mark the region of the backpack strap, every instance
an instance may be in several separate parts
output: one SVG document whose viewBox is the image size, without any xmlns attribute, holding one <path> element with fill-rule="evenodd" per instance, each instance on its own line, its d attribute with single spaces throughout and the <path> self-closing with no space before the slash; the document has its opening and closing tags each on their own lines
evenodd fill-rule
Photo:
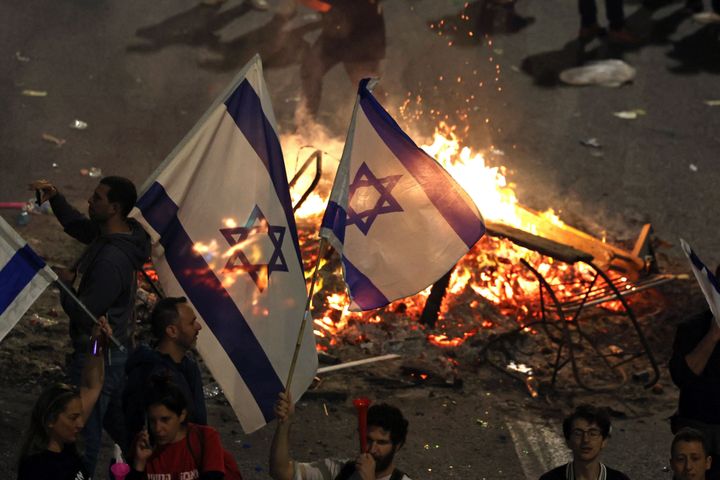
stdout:
<svg viewBox="0 0 720 480">
<path fill-rule="evenodd" d="M 342 468 L 334 480 L 348 480 L 352 476 L 355 471 L 355 463 L 352 459 L 344 464 Z"/>
</svg>

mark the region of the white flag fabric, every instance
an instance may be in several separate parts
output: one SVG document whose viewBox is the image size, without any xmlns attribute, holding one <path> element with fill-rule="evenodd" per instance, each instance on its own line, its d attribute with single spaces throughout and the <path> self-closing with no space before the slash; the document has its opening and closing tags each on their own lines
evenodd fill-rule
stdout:
<svg viewBox="0 0 720 480">
<path fill-rule="evenodd" d="M 0 216 L 0 341 L 4 338 L 51 282 L 57 280 L 57 276 L 4 219 Z"/>
<path fill-rule="evenodd" d="M 198 339 L 198 350 L 229 401 L 246 432 L 253 432 L 274 418 L 273 405 L 286 383 L 307 296 L 295 222 L 293 216 L 285 168 L 269 97 L 263 77 L 260 59 L 256 56 L 159 168 L 159 172 L 144 190 L 132 214 L 145 226 L 153 241 L 153 260 L 163 289 L 169 296 L 186 296 L 192 304 L 203 326 Z M 291 388 L 294 399 L 299 399 L 314 377 L 317 365 L 314 337 L 310 328 L 306 329 Z"/>
<path fill-rule="evenodd" d="M 368 87 L 369 79 L 360 83 L 357 100 L 343 153 L 320 232 L 342 256 L 344 276 L 352 302 L 350 310 L 367 310 L 383 306 L 393 301 L 419 292 L 448 272 L 486 232 L 482 216 L 469 196 L 435 160 L 418 147 L 402 130 L 372 95 Z"/>
<path fill-rule="evenodd" d="M 685 240 L 680 239 L 682 249 L 685 253 L 690 261 L 693 272 L 704 295 L 708 303 L 716 322 L 720 322 L 720 289 L 717 278 L 704 264 L 695 253 L 690 246 Z"/>
</svg>

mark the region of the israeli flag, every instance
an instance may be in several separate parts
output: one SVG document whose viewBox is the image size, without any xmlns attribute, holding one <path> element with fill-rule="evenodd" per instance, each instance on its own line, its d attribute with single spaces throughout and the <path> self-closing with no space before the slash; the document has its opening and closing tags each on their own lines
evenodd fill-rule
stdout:
<svg viewBox="0 0 720 480">
<path fill-rule="evenodd" d="M 4 219 L 0 216 L 0 341 L 4 338 L 51 282 L 57 280 L 57 276 Z"/>
<path fill-rule="evenodd" d="M 435 160 L 418 147 L 402 130 L 372 95 L 367 78 L 360 83 L 358 96 L 343 153 L 320 232 L 342 256 L 344 276 L 352 302 L 350 310 L 368 310 L 384 306 L 394 300 L 415 294 L 430 285 L 450 270 L 486 232 L 482 216 L 469 196 Z"/>
<path fill-rule="evenodd" d="M 680 238 L 681 246 L 691 263 L 692 270 L 705 297 L 716 322 L 720 322 L 720 288 L 718 280 L 715 276 L 704 264 L 695 253 L 690 246 L 685 240 Z"/>
<path fill-rule="evenodd" d="M 229 401 L 246 432 L 253 432 L 274 418 L 273 405 L 286 383 L 307 297 L 296 226 L 293 216 L 285 168 L 271 103 L 263 77 L 260 59 L 256 55 L 198 123 L 162 164 L 145 187 L 133 214 L 146 228 L 153 241 L 153 259 L 163 290 L 170 296 L 186 296 L 192 304 L 203 326 L 198 339 L 198 350 Z M 299 399 L 312 380 L 318 364 L 312 329 L 306 329 L 291 389 L 294 398 Z"/>
</svg>

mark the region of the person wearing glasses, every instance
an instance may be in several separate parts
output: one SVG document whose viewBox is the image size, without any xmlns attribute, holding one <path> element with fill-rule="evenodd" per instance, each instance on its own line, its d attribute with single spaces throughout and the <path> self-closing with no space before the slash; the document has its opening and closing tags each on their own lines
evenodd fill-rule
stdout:
<svg viewBox="0 0 720 480">
<path fill-rule="evenodd" d="M 605 411 L 590 405 L 579 405 L 574 412 L 563 421 L 563 433 L 568 446 L 572 452 L 573 457 L 571 461 L 542 475 L 539 480 L 629 480 L 628 476 L 621 472 L 606 466 L 600 462 L 600 456 L 608 441 L 611 429 L 611 423 L 609 417 Z"/>
</svg>

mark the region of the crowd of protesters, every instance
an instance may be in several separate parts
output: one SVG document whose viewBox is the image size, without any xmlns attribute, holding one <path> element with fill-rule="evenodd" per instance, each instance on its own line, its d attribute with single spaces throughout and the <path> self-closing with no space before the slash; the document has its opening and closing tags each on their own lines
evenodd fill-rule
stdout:
<svg viewBox="0 0 720 480">
<path fill-rule="evenodd" d="M 55 384 L 43 390 L 34 407 L 19 458 L 18 479 L 54 478 L 81 480 L 94 477 L 103 426 L 127 457 L 131 468 L 127 479 L 172 479 L 176 478 L 241 479 L 235 459 L 222 445 L 219 433 L 208 425 L 200 370 L 191 353 L 202 328 L 190 303 L 184 298 L 162 298 L 155 305 L 150 320 L 155 346 L 133 346 L 134 306 L 137 272 L 149 254 L 149 237 L 137 222 L 127 217 L 137 197 L 133 183 L 121 177 L 104 177 L 88 201 L 88 217 L 73 209 L 52 183 L 42 180 L 29 185 L 54 206 L 57 217 L 67 233 L 89 245 L 73 268 L 59 271 L 58 279 L 72 289 L 77 282 L 77 295 L 98 319 L 97 325 L 67 297 L 60 298 L 70 321 L 70 333 L 74 351 L 69 364 L 69 384 Z M 720 478 L 716 460 L 720 452 L 720 348 L 720 329 L 710 310 L 679 325 L 669 370 L 680 391 L 679 410 L 672 420 L 672 430 L 676 435 L 671 446 L 670 464 L 676 480 Z M 368 413 L 367 450 L 355 458 L 329 458 L 306 463 L 295 462 L 290 455 L 290 427 L 295 410 L 290 393 L 280 393 L 275 409 L 277 425 L 270 452 L 269 469 L 272 479 L 329 480 L 351 478 L 386 480 L 410 480 L 396 465 L 396 455 L 405 443 L 409 424 L 399 409 L 386 404 L 374 405 Z M 540 480 L 567 479 L 627 480 L 629 476 L 599 461 L 611 436 L 611 422 L 606 412 L 590 405 L 581 405 L 563 421 L 562 430 L 573 459 L 545 473 Z M 84 449 L 81 456 L 78 447 L 82 432 Z"/>
<path fill-rule="evenodd" d="M 138 271 L 150 255 L 150 238 L 139 223 L 128 217 L 138 197 L 133 183 L 123 177 L 104 177 L 88 200 L 87 217 L 72 207 L 52 183 L 40 179 L 29 186 L 40 193 L 40 202 L 48 201 L 66 233 L 89 246 L 71 268 L 57 269 L 58 277 L 100 321 L 96 324 L 71 296 L 61 292 L 61 304 L 69 318 L 72 352 L 67 372 L 68 384 L 53 384 L 42 391 L 33 409 L 19 455 L 18 480 L 50 478 L 80 480 L 92 478 L 106 467 L 96 465 L 104 429 L 126 456 L 130 469 L 127 479 L 241 479 L 236 460 L 223 446 L 219 433 L 208 424 L 200 367 L 191 354 L 202 328 L 190 303 L 184 298 L 163 298 L 155 305 L 150 322 L 155 345 L 134 346 L 135 304 Z M 709 311 L 679 326 L 670 363 L 671 377 L 680 390 L 679 408 L 670 425 L 674 434 L 669 461 L 674 480 L 720 479 L 720 327 Z M 409 424 L 398 408 L 382 403 L 369 408 L 365 451 L 355 458 L 345 455 L 303 463 L 294 461 L 290 454 L 290 429 L 295 409 L 289 393 L 280 393 L 275 409 L 277 424 L 269 455 L 269 475 L 276 480 L 334 480 L 356 478 L 367 480 L 411 480 L 396 464 L 396 456 L 406 442 Z M 353 81 L 368 75 L 378 75 L 385 52 L 385 25 L 379 0 L 325 0 L 335 9 L 322 12 L 322 31 L 300 66 L 305 104 L 310 114 L 317 114 L 323 75 L 336 64 L 342 63 Z M 563 421 L 562 432 L 573 459 L 541 475 L 540 480 L 568 479 L 585 480 L 627 480 L 629 476 L 601 462 L 601 455 L 611 437 L 611 422 L 605 410 L 582 404 Z M 633 43 L 638 40 L 626 27 L 622 0 L 605 0 L 609 31 L 599 24 L 596 0 L 578 0 L 580 20 L 579 40 L 588 41 L 606 34 L 611 42 Z M 687 0 L 686 8 L 696 13 L 703 9 L 702 0 Z M 720 0 L 711 0 L 712 8 L 720 23 Z M 266 0 L 252 0 L 254 8 L 267 9 Z M 314 6 L 323 2 L 301 1 Z"/>
</svg>

